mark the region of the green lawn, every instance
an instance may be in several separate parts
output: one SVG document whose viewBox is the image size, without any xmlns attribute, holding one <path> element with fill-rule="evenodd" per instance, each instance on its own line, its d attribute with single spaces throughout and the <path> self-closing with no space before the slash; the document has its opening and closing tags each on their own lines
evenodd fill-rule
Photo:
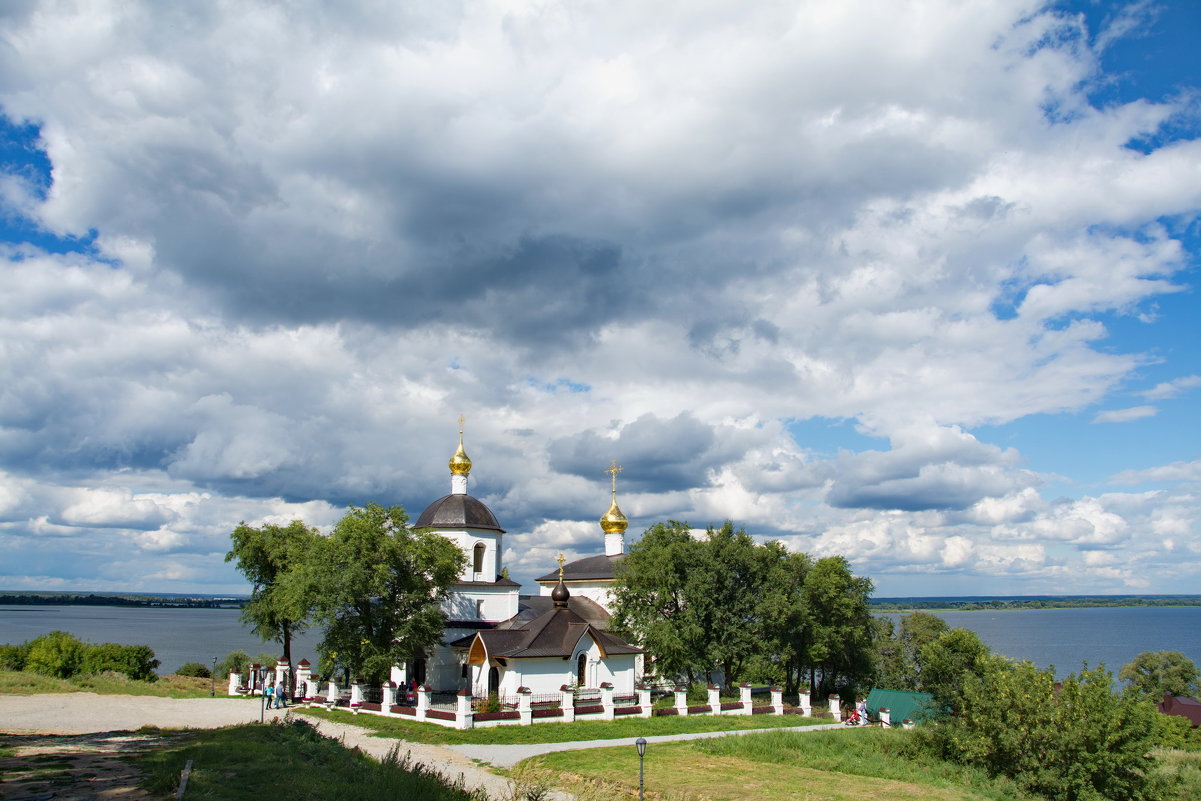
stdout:
<svg viewBox="0 0 1201 801">
<path fill-rule="evenodd" d="M 187 801 L 257 801 L 278 796 L 327 801 L 377 801 L 381 799 L 403 799 L 407 801 L 485 801 L 484 797 L 450 785 L 441 778 L 407 762 L 407 757 L 377 762 L 356 749 L 347 749 L 335 740 L 323 737 L 303 721 L 265 725 L 244 725 L 173 736 L 169 742 L 136 760 L 147 773 L 146 789 L 162 798 L 173 797 L 179 784 L 180 772 L 189 759 L 193 764 L 185 794 Z"/>
<path fill-rule="evenodd" d="M 940 762 L 909 760 L 900 753 L 906 731 L 871 729 L 805 733 L 774 732 L 740 737 L 653 745 L 647 748 L 645 764 L 647 797 L 684 800 L 735 801 L 752 798 L 767 801 L 864 801 L 882 799 L 893 801 L 1027 801 L 1011 784 Z M 635 749 L 627 747 L 561 752 L 526 761 L 515 772 L 526 781 L 561 787 L 583 799 L 620 797 L 638 792 L 638 757 Z"/>
<path fill-rule="evenodd" d="M 93 676 L 81 676 L 70 679 L 61 679 L 28 672 L 0 671 L 0 694 L 17 694 L 24 695 L 52 693 L 92 692 L 100 694 L 133 695 L 144 695 L 179 698 L 210 697 L 210 679 L 167 675 L 154 682 L 134 681 L 121 674 L 109 672 Z M 215 697 L 228 697 L 217 684 Z"/>
<path fill-rule="evenodd" d="M 685 733 L 819 725 L 831 721 L 797 716 L 709 716 L 630 718 L 619 719 L 611 722 L 593 721 L 538 723 L 528 726 L 510 725 L 462 731 L 424 722 L 364 714 L 354 715 L 348 712 L 297 708 L 296 712 L 375 730 L 378 736 L 392 737 L 409 741 L 436 744 L 521 744 L 628 738 Z"/>
</svg>

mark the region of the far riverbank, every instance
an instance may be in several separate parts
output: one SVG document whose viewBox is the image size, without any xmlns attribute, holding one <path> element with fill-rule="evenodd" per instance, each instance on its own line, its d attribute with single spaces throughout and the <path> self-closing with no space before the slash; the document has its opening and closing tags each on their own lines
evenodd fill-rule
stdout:
<svg viewBox="0 0 1201 801">
<path fill-rule="evenodd" d="M 873 598 L 870 602 L 871 610 L 878 613 L 947 612 L 1069 609 L 1159 607 L 1201 607 L 1201 596 L 1191 595 L 1144 595 L 1140 596 L 997 596 Z"/>
</svg>

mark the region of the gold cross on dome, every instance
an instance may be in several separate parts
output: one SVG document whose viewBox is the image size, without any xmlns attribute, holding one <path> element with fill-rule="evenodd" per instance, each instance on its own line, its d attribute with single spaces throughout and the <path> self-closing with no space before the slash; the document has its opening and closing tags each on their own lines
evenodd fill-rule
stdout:
<svg viewBox="0 0 1201 801">
<path fill-rule="evenodd" d="M 459 428 L 459 432 L 462 436 L 464 429 L 465 418 L 461 413 L 458 418 Z"/>
<path fill-rule="evenodd" d="M 561 582 L 563 578 L 563 574 L 564 566 L 566 559 L 563 553 L 561 552 L 556 560 L 559 565 L 559 578 Z"/>
<path fill-rule="evenodd" d="M 618 472 L 622 471 L 622 467 L 618 465 L 614 458 L 611 463 L 611 467 L 603 471 L 611 475 L 612 489 L 613 494 L 615 495 L 616 489 L 616 478 Z"/>
</svg>

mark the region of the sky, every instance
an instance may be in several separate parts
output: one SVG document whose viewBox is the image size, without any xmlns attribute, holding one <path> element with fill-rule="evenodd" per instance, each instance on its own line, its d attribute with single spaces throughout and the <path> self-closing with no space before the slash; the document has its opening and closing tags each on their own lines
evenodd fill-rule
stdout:
<svg viewBox="0 0 1201 801">
<path fill-rule="evenodd" d="M 351 504 L 400 504 L 413 516 L 451 489 L 448 467 L 463 414 L 473 493 L 499 516 L 510 574 L 526 582 L 568 559 L 602 552 L 612 459 L 631 545 L 654 522 L 682 519 L 698 529 L 727 521 L 816 557 L 841 554 L 885 596 L 1201 592 L 1201 319 L 1198 297 L 1201 220 L 1201 6 L 1194 2 L 622 2 L 153 2 L 14 0 L 0 7 L 0 590 L 244 593 L 248 587 L 225 557 L 234 526 L 302 520 L 327 532 Z"/>
</svg>

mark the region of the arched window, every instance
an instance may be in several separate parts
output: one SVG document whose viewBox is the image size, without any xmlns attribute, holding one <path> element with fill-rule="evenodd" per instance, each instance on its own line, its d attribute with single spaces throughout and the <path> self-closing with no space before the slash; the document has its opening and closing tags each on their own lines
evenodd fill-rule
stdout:
<svg viewBox="0 0 1201 801">
<path fill-rule="evenodd" d="M 578 687 L 582 688 L 586 687 L 587 657 L 586 653 L 582 653 L 578 656 L 577 663 L 577 683 Z"/>
<path fill-rule="evenodd" d="M 473 553 L 473 568 L 474 572 L 479 573 L 484 571 L 484 558 L 486 550 L 485 544 L 481 542 L 475 545 Z"/>
</svg>

